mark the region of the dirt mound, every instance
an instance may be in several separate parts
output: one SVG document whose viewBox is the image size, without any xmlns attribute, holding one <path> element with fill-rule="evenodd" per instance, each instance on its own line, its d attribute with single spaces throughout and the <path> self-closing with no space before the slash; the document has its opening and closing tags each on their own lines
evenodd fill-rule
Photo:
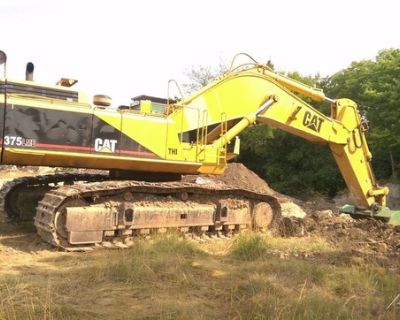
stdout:
<svg viewBox="0 0 400 320">
<path fill-rule="evenodd" d="M 188 175 L 183 178 L 184 181 L 202 183 L 204 180 L 204 183 L 211 182 L 211 183 L 220 184 L 222 183 L 228 185 L 240 188 L 248 189 L 253 191 L 265 193 L 269 195 L 273 195 L 277 194 L 274 190 L 269 187 L 266 181 L 265 181 L 252 171 L 240 163 L 230 163 L 227 167 L 223 175 L 218 176 L 212 175 L 203 175 L 199 176 L 193 175 Z"/>
<path fill-rule="evenodd" d="M 367 254 L 373 254 L 378 253 L 388 255 L 400 256 L 400 226 L 395 226 L 389 225 L 381 221 L 373 219 L 352 219 L 349 215 L 332 213 L 331 209 L 323 211 L 318 211 L 309 215 L 302 219 L 292 218 L 283 218 L 280 232 L 284 236 L 310 236 L 310 235 L 323 237 L 333 245 L 354 253 Z"/>
<path fill-rule="evenodd" d="M 257 192 L 262 193 L 276 197 L 280 204 L 283 216 L 287 216 L 304 217 L 306 214 L 303 209 L 299 205 L 301 201 L 292 198 L 277 192 L 270 187 L 265 180 L 264 180 L 255 173 L 240 163 L 229 163 L 223 175 L 218 176 L 212 175 L 203 175 L 199 176 L 193 175 L 188 175 L 183 177 L 184 181 L 202 184 L 213 184 L 218 185 L 223 184 L 239 188 L 246 189 Z"/>
</svg>

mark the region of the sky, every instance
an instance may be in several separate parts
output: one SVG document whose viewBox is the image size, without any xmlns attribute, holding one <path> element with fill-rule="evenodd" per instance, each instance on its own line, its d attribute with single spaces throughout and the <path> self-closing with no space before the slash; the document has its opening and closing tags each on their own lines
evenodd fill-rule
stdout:
<svg viewBox="0 0 400 320">
<path fill-rule="evenodd" d="M 246 52 L 260 62 L 265 62 L 271 59 L 276 69 L 284 71 L 297 71 L 305 75 L 319 74 L 327 76 L 347 67 L 355 60 L 373 59 L 380 50 L 387 48 L 400 48 L 400 1 L 396 0 L 325 0 L 253 0 L 231 1 L 205 0 L 198 1 L 160 0 L 132 1 L 112 0 L 70 0 L 66 1 L 50 0 L 0 0 L 0 47 L 7 55 L 7 78 L 22 79 L 25 75 L 25 65 L 29 60 L 35 64 L 35 81 L 54 84 L 60 77 L 68 77 L 80 80 L 76 87 L 90 94 L 106 94 L 113 98 L 114 104 L 129 104 L 130 98 L 142 94 L 166 97 L 168 80 L 175 79 L 180 83 L 186 83 L 185 72 L 197 66 L 217 66 L 221 61 L 228 64 L 237 52 Z M 171 96 L 179 95 L 172 90 Z"/>
</svg>

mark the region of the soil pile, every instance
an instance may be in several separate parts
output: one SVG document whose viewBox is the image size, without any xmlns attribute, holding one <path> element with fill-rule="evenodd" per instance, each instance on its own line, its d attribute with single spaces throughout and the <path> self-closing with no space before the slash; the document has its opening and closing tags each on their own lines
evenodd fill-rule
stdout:
<svg viewBox="0 0 400 320">
<path fill-rule="evenodd" d="M 247 168 L 241 163 L 230 163 L 227 167 L 223 175 L 216 176 L 214 175 L 203 175 L 199 176 L 195 175 L 188 175 L 183 177 L 183 180 L 188 182 L 203 183 L 224 184 L 229 186 L 251 190 L 257 192 L 264 193 L 270 195 L 280 195 L 269 187 L 266 181 L 265 181 L 252 171 Z"/>
<path fill-rule="evenodd" d="M 203 175 L 199 176 L 193 175 L 188 175 L 183 177 L 183 181 L 191 182 L 201 184 L 227 185 L 238 188 L 250 190 L 255 192 L 262 193 L 276 197 L 280 204 L 283 216 L 304 217 L 306 214 L 300 205 L 301 205 L 301 201 L 297 200 L 285 195 L 278 193 L 269 186 L 266 181 L 261 178 L 255 173 L 240 163 L 229 163 L 223 175 L 218 176 L 212 175 Z"/>
<path fill-rule="evenodd" d="M 374 254 L 376 253 L 400 256 L 400 226 L 393 226 L 378 220 L 372 219 L 352 219 L 349 215 L 334 213 L 329 209 L 324 211 L 317 211 L 301 219 L 290 217 L 283 218 L 280 231 L 283 236 L 297 236 L 301 237 L 310 235 L 323 237 L 334 246 L 339 246 L 354 253 L 365 254 Z"/>
</svg>

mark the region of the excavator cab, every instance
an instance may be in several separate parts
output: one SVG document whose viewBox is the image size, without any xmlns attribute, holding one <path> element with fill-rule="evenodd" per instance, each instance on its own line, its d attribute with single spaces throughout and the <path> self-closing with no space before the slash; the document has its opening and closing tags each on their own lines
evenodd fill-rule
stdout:
<svg viewBox="0 0 400 320">
<path fill-rule="evenodd" d="M 131 100 L 130 109 L 144 114 L 161 115 L 165 115 L 169 103 L 173 103 L 173 101 L 167 99 L 146 95 L 140 95 L 132 98 Z"/>
</svg>

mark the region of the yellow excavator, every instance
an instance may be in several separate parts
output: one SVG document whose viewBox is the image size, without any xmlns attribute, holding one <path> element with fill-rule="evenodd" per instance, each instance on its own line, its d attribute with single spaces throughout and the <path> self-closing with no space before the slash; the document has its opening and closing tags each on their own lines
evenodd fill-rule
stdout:
<svg viewBox="0 0 400 320">
<path fill-rule="evenodd" d="M 354 216 L 369 216 L 399 225 L 400 215 L 386 208 L 387 188 L 378 186 L 371 168 L 371 156 L 365 137 L 367 127 L 354 102 L 348 99 L 330 99 L 323 92 L 277 73 L 246 55 L 250 62 L 234 66 L 218 79 L 195 93 L 178 101 L 147 96 L 134 97 L 129 105 L 111 107 L 111 98 L 105 95 L 96 95 L 91 102 L 85 93 L 74 89 L 75 80 L 62 78 L 54 85 L 45 85 L 33 81 L 33 64 L 28 62 L 25 81 L 10 80 L 5 76 L 0 81 L 0 147 L 2 164 L 84 168 L 109 170 L 109 174 L 78 174 L 68 173 L 15 179 L 6 183 L 0 191 L 0 210 L 12 220 L 28 220 L 34 218 L 34 223 L 40 236 L 52 245 L 68 250 L 84 250 L 121 239 L 121 246 L 126 245 L 133 236 L 165 231 L 171 228 L 190 234 L 230 235 L 244 228 L 265 229 L 279 219 L 280 205 L 274 197 L 248 190 L 231 187 L 181 182 L 181 174 L 223 174 L 228 161 L 239 154 L 240 141 L 237 135 L 256 122 L 276 127 L 315 143 L 328 144 L 354 200 L 355 206 L 347 205 L 341 209 Z M 331 103 L 331 115 L 326 116 L 302 100 L 298 93 L 317 101 Z M 1 52 L 0 62 L 6 64 L 6 55 Z"/>
</svg>

